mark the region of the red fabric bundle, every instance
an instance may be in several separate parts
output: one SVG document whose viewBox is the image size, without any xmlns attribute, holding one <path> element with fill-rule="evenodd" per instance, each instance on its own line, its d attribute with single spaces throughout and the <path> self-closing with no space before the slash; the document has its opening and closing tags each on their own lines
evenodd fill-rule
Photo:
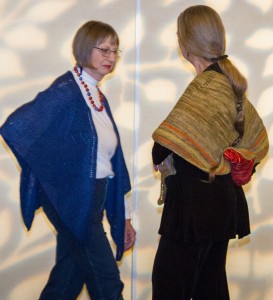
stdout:
<svg viewBox="0 0 273 300">
<path fill-rule="evenodd" d="M 234 149 L 229 148 L 224 151 L 224 158 L 230 162 L 231 168 L 231 175 L 233 180 L 236 185 L 241 186 L 247 183 L 251 180 L 251 178 L 253 171 L 254 163 L 254 159 L 249 160 L 247 159 L 241 154 Z"/>
</svg>

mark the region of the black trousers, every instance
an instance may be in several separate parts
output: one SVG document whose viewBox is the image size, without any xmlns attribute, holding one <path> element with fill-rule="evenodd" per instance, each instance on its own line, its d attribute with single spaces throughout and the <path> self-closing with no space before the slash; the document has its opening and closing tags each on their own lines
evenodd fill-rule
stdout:
<svg viewBox="0 0 273 300">
<path fill-rule="evenodd" d="M 229 300 L 229 294 L 225 268 L 226 262 L 226 257 L 228 245 L 228 240 L 223 241 L 203 242 L 199 243 L 195 242 L 184 242 L 172 240 L 162 236 L 159 245 L 155 258 L 152 276 L 153 292 L 153 300 Z"/>
</svg>

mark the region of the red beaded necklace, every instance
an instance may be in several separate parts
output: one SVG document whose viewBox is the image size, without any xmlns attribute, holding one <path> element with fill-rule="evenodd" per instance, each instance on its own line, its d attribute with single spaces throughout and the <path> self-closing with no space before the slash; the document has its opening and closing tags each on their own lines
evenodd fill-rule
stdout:
<svg viewBox="0 0 273 300">
<path fill-rule="evenodd" d="M 100 107 L 97 107 L 92 97 L 89 89 L 87 84 L 84 82 L 80 72 L 79 71 L 77 67 L 74 67 L 74 71 L 78 77 L 86 92 L 89 100 L 92 106 L 95 110 L 99 112 L 103 111 L 104 107 L 104 99 L 103 95 L 100 90 L 96 85 L 96 87 L 98 91 L 99 99 L 100 103 Z"/>
</svg>

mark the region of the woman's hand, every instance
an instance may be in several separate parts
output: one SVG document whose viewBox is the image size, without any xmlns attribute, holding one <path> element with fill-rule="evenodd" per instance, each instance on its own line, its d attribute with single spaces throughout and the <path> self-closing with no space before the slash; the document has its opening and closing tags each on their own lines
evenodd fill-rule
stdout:
<svg viewBox="0 0 273 300">
<path fill-rule="evenodd" d="M 161 172 L 163 165 L 162 163 L 158 165 L 154 164 L 154 169 L 157 173 L 158 171 Z"/>
<path fill-rule="evenodd" d="M 164 168 L 164 164 L 162 163 L 158 165 L 155 165 L 154 163 L 154 169 L 157 173 L 158 171 L 162 173 L 162 171 L 165 170 L 163 169 L 167 167 L 165 166 Z"/>
<path fill-rule="evenodd" d="M 153 167 L 154 165 L 154 169 L 157 173 L 159 170 L 159 169 L 158 165 L 154 164 Z"/>
<path fill-rule="evenodd" d="M 136 237 L 136 233 L 132 225 L 131 226 L 131 221 L 130 219 L 126 219 L 125 222 L 125 232 L 124 249 L 126 251 L 128 250 L 134 245 Z"/>
</svg>

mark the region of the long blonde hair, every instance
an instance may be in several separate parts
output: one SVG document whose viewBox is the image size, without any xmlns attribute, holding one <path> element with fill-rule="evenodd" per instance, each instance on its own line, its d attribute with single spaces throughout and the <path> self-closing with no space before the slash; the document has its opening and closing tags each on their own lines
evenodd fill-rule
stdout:
<svg viewBox="0 0 273 300">
<path fill-rule="evenodd" d="M 212 62 L 217 61 L 224 75 L 226 75 L 230 82 L 237 99 L 236 110 L 237 108 L 237 115 L 234 126 L 239 135 L 237 139 L 231 144 L 234 146 L 239 143 L 243 136 L 244 132 L 244 125 L 243 102 L 244 97 L 247 87 L 247 82 L 245 78 L 227 57 L 220 60 L 217 59 L 224 56 L 226 48 L 225 29 L 220 17 L 216 11 L 210 7 L 203 5 L 196 5 L 188 8 L 179 15 L 177 21 L 178 33 L 177 31 L 179 45 L 185 49 L 188 52 Z"/>
</svg>

